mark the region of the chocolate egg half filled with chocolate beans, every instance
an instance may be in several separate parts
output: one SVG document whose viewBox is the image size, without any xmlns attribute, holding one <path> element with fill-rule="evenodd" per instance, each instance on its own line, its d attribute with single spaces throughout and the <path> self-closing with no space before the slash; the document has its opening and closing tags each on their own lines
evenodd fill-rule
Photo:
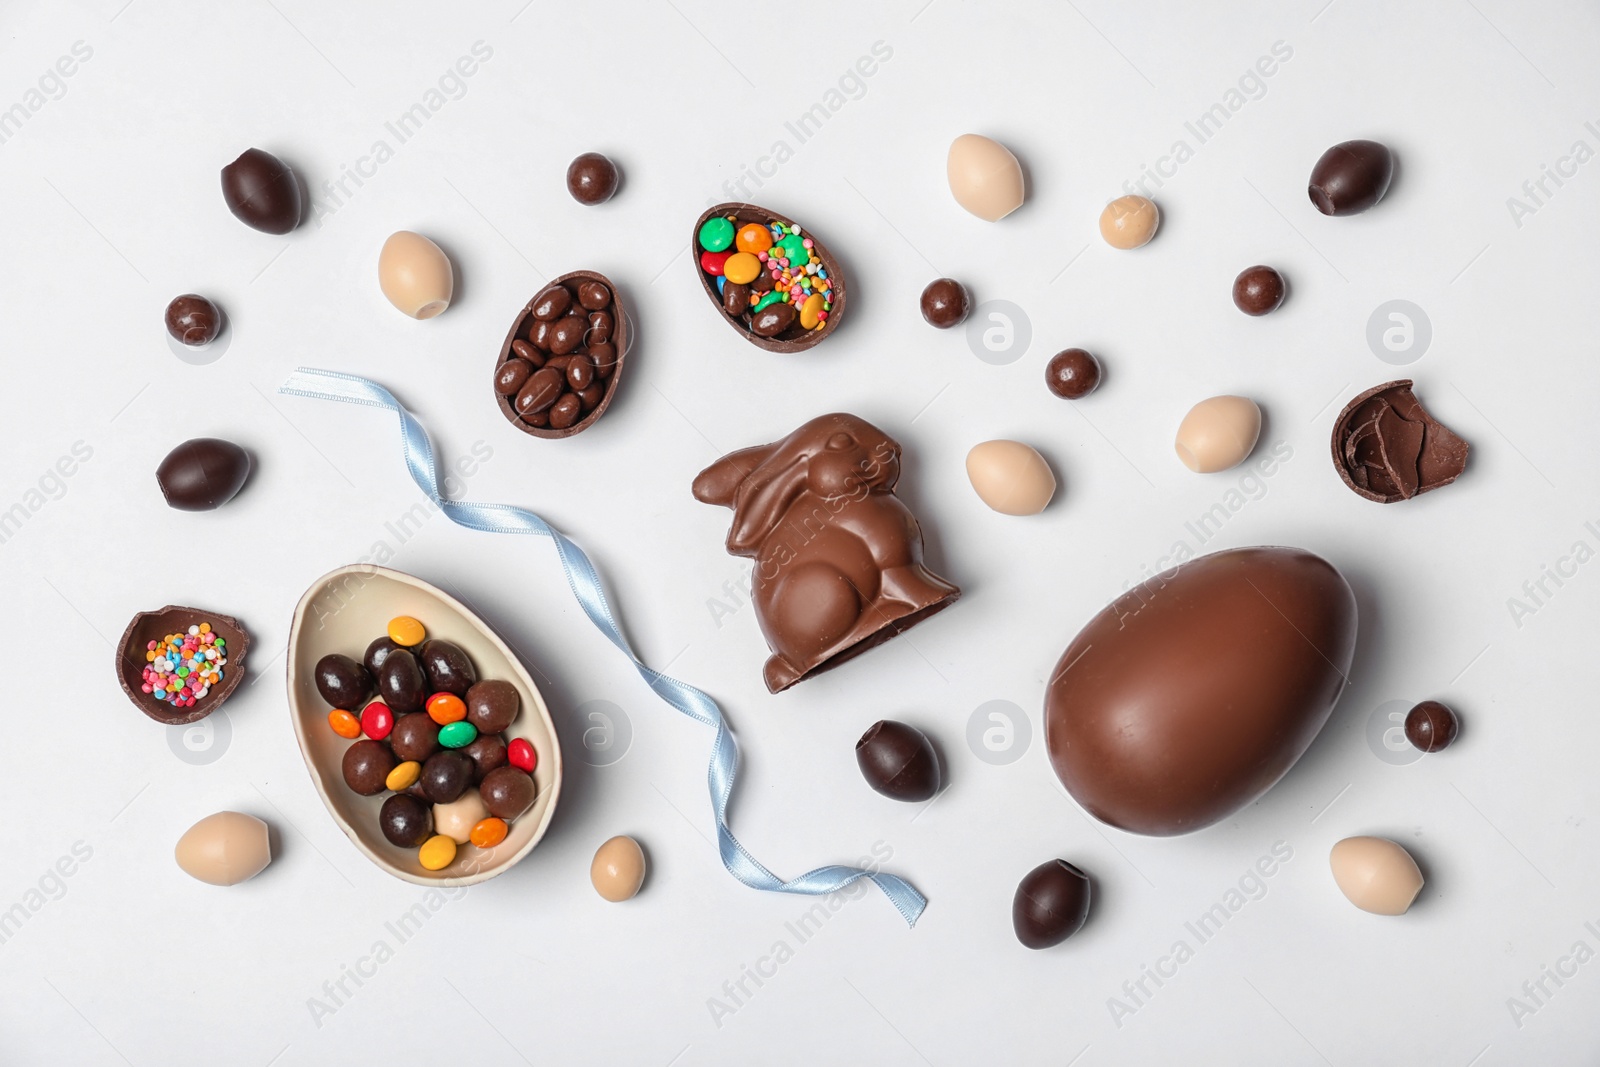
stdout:
<svg viewBox="0 0 1600 1067">
<path fill-rule="evenodd" d="M 1348 676 L 1357 632 L 1356 599 L 1334 566 L 1302 548 L 1257 547 L 1222 551 L 1180 564 L 1126 592 L 1096 615 L 1068 646 L 1051 674 L 1044 714 L 1047 748 L 1053 767 L 1070 794 L 1096 818 L 1130 832 L 1164 837 L 1192 832 L 1224 819 L 1262 796 L 1294 765 L 1325 724 Z"/>
</svg>

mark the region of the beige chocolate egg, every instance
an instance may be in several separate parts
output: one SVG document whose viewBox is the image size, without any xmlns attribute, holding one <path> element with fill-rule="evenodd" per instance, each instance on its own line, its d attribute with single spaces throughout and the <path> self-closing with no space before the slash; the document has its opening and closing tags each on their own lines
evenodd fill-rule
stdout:
<svg viewBox="0 0 1600 1067">
<path fill-rule="evenodd" d="M 1160 213 L 1156 204 L 1148 198 L 1137 195 L 1126 195 L 1110 201 L 1102 211 L 1099 221 L 1100 234 L 1108 244 L 1117 249 L 1130 250 L 1143 246 L 1153 238 L 1159 225 Z"/>
<path fill-rule="evenodd" d="M 1023 443 L 1009 440 L 991 440 L 973 447 L 967 456 L 966 467 L 969 478 L 979 497 L 993 510 L 1008 515 L 1032 515 L 1041 512 L 1052 498 L 1056 488 L 1055 478 L 1044 458 L 1033 448 Z"/>
<path fill-rule="evenodd" d="M 428 238 L 410 231 L 398 231 L 387 239 L 380 253 L 378 272 L 380 286 L 386 298 L 399 310 L 414 319 L 429 319 L 443 312 L 449 305 L 453 296 L 453 268 L 443 250 Z"/>
<path fill-rule="evenodd" d="M 1253 401 L 1244 397 L 1225 395 L 1208 398 L 1196 404 L 1183 419 L 1176 436 L 1175 449 L 1180 459 L 1189 469 L 1198 473 L 1211 473 L 1229 469 L 1241 463 L 1255 447 L 1261 429 L 1261 411 Z"/>
<path fill-rule="evenodd" d="M 178 841 L 174 853 L 177 864 L 184 872 L 201 881 L 217 886 L 231 886 L 247 880 L 260 873 L 271 861 L 268 825 L 252 815 L 224 810 L 208 816 L 193 825 Z"/>
<path fill-rule="evenodd" d="M 1387 839 L 1368 836 L 1356 836 L 1339 841 L 1330 852 L 1330 868 L 1340 891 L 1358 908 L 1373 914 L 1393 916 L 1405 914 L 1425 883 L 1423 877 L 1411 855 L 1400 845 Z"/>
<path fill-rule="evenodd" d="M 1020 207 L 1025 197 L 1023 173 L 1019 162 L 1009 149 L 992 139 L 975 134 L 962 134 L 952 143 L 947 157 L 947 176 L 952 193 L 959 204 L 973 215 L 991 222 L 999 220 Z"/>
<path fill-rule="evenodd" d="M 642 849 L 632 837 L 621 835 L 612 838 L 603 843 L 597 851 L 591 865 L 591 880 L 598 894 L 608 901 L 619 902 L 631 899 L 639 891 L 645 875 L 646 865 Z"/>
<path fill-rule="evenodd" d="M 477 787 L 467 789 L 456 801 L 443 804 L 435 804 L 433 808 L 434 833 L 448 836 L 458 844 L 465 844 L 469 842 L 472 828 L 480 821 L 488 817 L 489 813 Z"/>
</svg>

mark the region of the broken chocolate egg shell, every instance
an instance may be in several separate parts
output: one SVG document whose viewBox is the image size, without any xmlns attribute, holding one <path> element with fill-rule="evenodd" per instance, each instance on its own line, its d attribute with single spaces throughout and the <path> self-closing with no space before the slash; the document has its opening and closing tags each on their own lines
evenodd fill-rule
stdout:
<svg viewBox="0 0 1600 1067">
<path fill-rule="evenodd" d="M 775 337 L 764 337 L 752 332 L 743 315 L 737 316 L 727 314 L 713 276 L 701 269 L 699 235 L 701 227 L 710 219 L 717 217 L 731 218 L 736 231 L 747 224 L 767 225 L 774 222 L 789 226 L 798 225 L 794 221 L 760 206 L 741 202 L 728 202 L 711 207 L 695 221 L 690 237 L 690 251 L 696 273 L 704 291 L 719 316 L 749 342 L 767 351 L 781 353 L 801 352 L 814 347 L 833 332 L 843 317 L 848 289 L 839 264 L 815 232 L 804 223 L 799 223 L 803 235 L 813 241 L 813 249 L 832 283 L 833 295 L 827 320 L 819 328 L 806 330 L 797 319 Z"/>
<path fill-rule="evenodd" d="M 592 426 L 606 411 L 614 398 L 624 373 L 633 341 L 633 324 L 622 294 L 611 280 L 599 272 L 580 270 L 564 274 L 541 286 L 517 314 L 499 352 L 496 364 L 496 378 L 500 367 L 513 357 L 512 342 L 526 338 L 528 326 L 533 320 L 533 308 L 540 295 L 556 284 L 570 285 L 587 281 L 599 282 L 611 292 L 611 309 L 614 323 L 610 340 L 617 352 L 615 369 L 606 381 L 605 391 L 599 404 L 582 419 L 563 429 L 532 426 L 519 417 L 513 405 L 515 394 L 508 396 L 495 392 L 497 405 L 507 420 L 522 432 L 539 438 L 556 439 L 571 437 Z"/>
<path fill-rule="evenodd" d="M 1345 485 L 1360 496 L 1379 503 L 1392 503 L 1453 483 L 1465 470 L 1470 445 L 1427 412 L 1412 392 L 1412 380 L 1397 380 L 1368 389 L 1349 402 L 1335 421 L 1330 445 L 1334 464 Z"/>
<path fill-rule="evenodd" d="M 251 639 L 237 619 L 198 608 L 170 605 L 161 609 L 134 615 L 117 644 L 117 674 L 121 687 L 130 700 L 149 717 L 166 725 L 185 725 L 199 721 L 220 707 L 237 688 L 245 676 L 244 663 Z M 192 707 L 179 708 L 142 691 L 145 657 L 149 641 L 159 641 L 169 634 L 187 632 L 189 626 L 209 623 L 213 631 L 226 642 L 227 660 L 222 680 Z"/>
</svg>

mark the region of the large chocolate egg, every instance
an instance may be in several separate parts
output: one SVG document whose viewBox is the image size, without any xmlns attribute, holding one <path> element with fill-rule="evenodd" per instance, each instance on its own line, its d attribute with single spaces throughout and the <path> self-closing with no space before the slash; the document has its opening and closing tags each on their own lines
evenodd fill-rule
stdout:
<svg viewBox="0 0 1600 1067">
<path fill-rule="evenodd" d="M 1291 768 L 1325 724 L 1348 676 L 1357 630 L 1357 609 L 1351 590 L 1334 566 L 1298 548 L 1258 547 L 1224 551 L 1191 560 L 1130 590 L 1096 615 L 1065 650 L 1051 676 L 1045 707 L 1046 746 L 1056 773 L 1073 797 L 1098 819 L 1130 832 L 1161 836 L 1189 833 L 1225 818 L 1262 796 Z"/>
</svg>

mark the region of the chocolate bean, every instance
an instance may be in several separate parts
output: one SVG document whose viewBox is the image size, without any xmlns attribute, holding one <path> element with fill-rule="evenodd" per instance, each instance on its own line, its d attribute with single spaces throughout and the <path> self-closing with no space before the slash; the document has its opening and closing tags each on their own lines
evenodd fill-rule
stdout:
<svg viewBox="0 0 1600 1067">
<path fill-rule="evenodd" d="M 486 775 L 479 787 L 480 795 L 491 815 L 508 820 L 517 818 L 532 806 L 537 792 L 533 778 L 521 769 L 509 765 L 495 769 Z"/>
<path fill-rule="evenodd" d="M 416 658 L 410 650 L 402 648 L 393 651 L 385 659 L 376 677 L 379 695 L 397 716 L 421 710 L 427 694 L 424 676 Z"/>
<path fill-rule="evenodd" d="M 578 421 L 582 414 L 582 404 L 580 399 L 576 394 L 568 393 L 560 398 L 549 410 L 549 424 L 552 429 L 567 429 Z"/>
<path fill-rule="evenodd" d="M 438 740 L 439 726 L 426 712 L 416 712 L 398 716 L 393 729 L 388 739 L 395 754 L 401 760 L 423 762 L 439 750 Z"/>
<path fill-rule="evenodd" d="M 456 645 L 440 639 L 428 639 L 420 647 L 417 654 L 431 693 L 445 692 L 463 697 L 477 680 L 476 671 L 467 655 Z"/>
<path fill-rule="evenodd" d="M 508 763 L 508 745 L 498 734 L 480 734 L 477 738 L 459 750 L 471 759 L 474 765 L 474 784 L 479 783 L 488 773 Z"/>
<path fill-rule="evenodd" d="M 1334 216 L 1347 216 L 1362 212 L 1376 205 L 1386 194 L 1393 176 L 1394 166 L 1393 154 L 1384 144 L 1368 140 L 1352 140 L 1333 146 L 1321 156 L 1311 174 L 1308 191 L 1311 201 L 1322 214 Z"/>
<path fill-rule="evenodd" d="M 520 699 L 517 691 L 511 683 L 500 679 L 489 679 L 477 683 L 470 688 L 465 698 L 466 708 L 466 720 L 471 723 L 483 734 L 497 734 L 509 728 L 516 716 L 520 706 Z"/>
<path fill-rule="evenodd" d="M 592 411 L 601 401 L 605 394 L 605 386 L 598 381 L 577 393 L 585 413 Z"/>
<path fill-rule="evenodd" d="M 342 760 L 342 774 L 347 785 L 355 792 L 363 796 L 372 796 L 385 791 L 387 774 L 396 767 L 396 759 L 389 746 L 380 741 L 369 739 L 355 741 L 346 751 Z"/>
<path fill-rule="evenodd" d="M 594 363 L 585 356 L 578 355 L 572 358 L 566 368 L 566 379 L 572 390 L 580 392 L 589 387 L 595 380 L 596 372 Z"/>
<path fill-rule="evenodd" d="M 597 372 L 601 377 L 609 378 L 615 369 L 617 362 L 617 351 L 615 345 L 610 343 L 597 343 L 589 346 L 588 354 L 595 367 Z"/>
<path fill-rule="evenodd" d="M 518 339 L 512 342 L 512 351 L 514 356 L 530 363 L 533 369 L 542 366 L 546 358 L 545 353 L 528 341 Z"/>
<path fill-rule="evenodd" d="M 174 298 L 167 307 L 165 313 L 165 328 L 174 339 L 187 346 L 202 346 L 208 344 L 217 337 L 222 325 L 222 316 L 219 308 L 211 300 L 196 294 L 185 294 Z"/>
<path fill-rule="evenodd" d="M 893 720 L 881 720 L 868 729 L 856 743 L 855 750 L 859 768 L 867 782 L 875 791 L 893 799 L 910 802 L 926 801 L 937 793 L 941 781 L 937 757 L 927 737 L 914 727 Z"/>
<path fill-rule="evenodd" d="M 550 347 L 549 334 L 554 325 L 551 321 L 535 320 L 529 329 L 528 341 L 537 350 L 548 352 Z"/>
<path fill-rule="evenodd" d="M 516 398 L 515 405 L 518 414 L 525 418 L 530 414 L 544 411 L 556 402 L 564 388 L 564 376 L 562 372 L 547 365 L 534 372 Z"/>
<path fill-rule="evenodd" d="M 507 360 L 497 371 L 494 385 L 496 392 L 503 396 L 516 396 L 520 391 L 536 368 L 534 363 L 522 358 L 513 358 Z M 526 342 L 519 341 L 514 343 L 532 351 Z"/>
<path fill-rule="evenodd" d="M 721 296 L 723 309 L 728 315 L 741 315 L 749 309 L 750 299 L 753 290 L 749 284 L 725 283 Z"/>
<path fill-rule="evenodd" d="M 1099 384 L 1102 372 L 1099 362 L 1091 353 L 1079 348 L 1070 348 L 1057 353 L 1049 362 L 1046 369 L 1047 387 L 1057 396 L 1064 399 L 1079 399 L 1093 391 Z"/>
<path fill-rule="evenodd" d="M 588 316 L 589 328 L 585 337 L 585 345 L 593 345 L 608 342 L 612 334 L 614 323 L 612 315 L 609 311 L 594 311 Z"/>
<path fill-rule="evenodd" d="M 1411 744 L 1424 753 L 1436 752 L 1449 746 L 1455 739 L 1459 730 L 1459 721 L 1453 710 L 1439 701 L 1423 701 L 1413 707 L 1407 715 L 1404 724 L 1404 731 Z"/>
<path fill-rule="evenodd" d="M 558 355 L 569 354 L 578 348 L 587 329 L 587 320 L 577 315 L 571 315 L 562 318 L 555 323 L 549 335 L 551 351 Z"/>
<path fill-rule="evenodd" d="M 772 291 L 775 287 L 776 282 L 769 273 L 763 271 L 749 284 L 752 292 L 758 295 Z"/>
<path fill-rule="evenodd" d="M 402 647 L 386 635 L 379 637 L 369 644 L 363 658 L 363 664 L 375 679 L 384 661 L 390 653 Z"/>
<path fill-rule="evenodd" d="M 539 428 L 545 428 L 549 426 L 549 419 L 548 410 L 543 411 L 534 412 L 521 417 L 523 422 L 532 427 Z"/>
<path fill-rule="evenodd" d="M 795 323 L 797 316 L 794 306 L 786 302 L 779 302 L 770 305 L 753 316 L 750 328 L 753 333 L 764 338 L 773 338 L 786 330 Z"/>
<path fill-rule="evenodd" d="M 1041 949 L 1059 944 L 1080 930 L 1086 921 L 1091 901 L 1091 884 L 1087 876 L 1076 866 L 1064 860 L 1055 859 L 1036 867 L 1021 880 L 1014 896 L 1012 914 L 1014 930 L 1019 941 L 1028 948 Z"/>
<path fill-rule="evenodd" d="M 610 159 L 600 153 L 588 152 L 577 157 L 569 164 L 566 180 L 569 193 L 580 203 L 591 206 L 606 202 L 615 192 L 619 183 L 619 170 Z"/>
<path fill-rule="evenodd" d="M 967 318 L 970 310 L 970 296 L 965 286 L 955 279 L 941 278 L 932 282 L 923 290 L 920 300 L 921 313 L 927 323 L 939 329 L 948 329 L 960 324 Z"/>
<path fill-rule="evenodd" d="M 609 307 L 611 300 L 611 293 L 605 285 L 594 281 L 584 281 L 578 287 L 577 293 L 579 305 L 590 311 L 599 311 Z"/>
<path fill-rule="evenodd" d="M 386 799 L 379 811 L 379 823 L 381 831 L 390 843 L 403 848 L 416 848 L 431 836 L 433 827 L 431 809 L 419 799 L 398 793 Z"/>
<path fill-rule="evenodd" d="M 373 689 L 373 678 L 362 664 L 345 655 L 334 653 L 322 657 L 315 666 L 313 673 L 316 687 L 323 700 L 333 707 L 346 710 L 355 710 L 361 707 Z"/>
<path fill-rule="evenodd" d="M 557 319 L 566 313 L 572 301 L 572 294 L 564 284 L 553 283 L 540 292 L 533 302 L 531 312 L 536 320 L 549 321 Z"/>
<path fill-rule="evenodd" d="M 1286 288 L 1282 275 L 1271 266 L 1257 265 L 1246 269 L 1237 276 L 1233 286 L 1232 299 L 1238 309 L 1251 316 L 1261 316 L 1276 310 L 1284 300 Z"/>
<path fill-rule="evenodd" d="M 448 804 L 459 798 L 472 783 L 474 765 L 468 757 L 455 750 L 447 750 L 434 753 L 424 763 L 419 781 L 423 795 L 430 801 L 437 804 Z"/>
</svg>

